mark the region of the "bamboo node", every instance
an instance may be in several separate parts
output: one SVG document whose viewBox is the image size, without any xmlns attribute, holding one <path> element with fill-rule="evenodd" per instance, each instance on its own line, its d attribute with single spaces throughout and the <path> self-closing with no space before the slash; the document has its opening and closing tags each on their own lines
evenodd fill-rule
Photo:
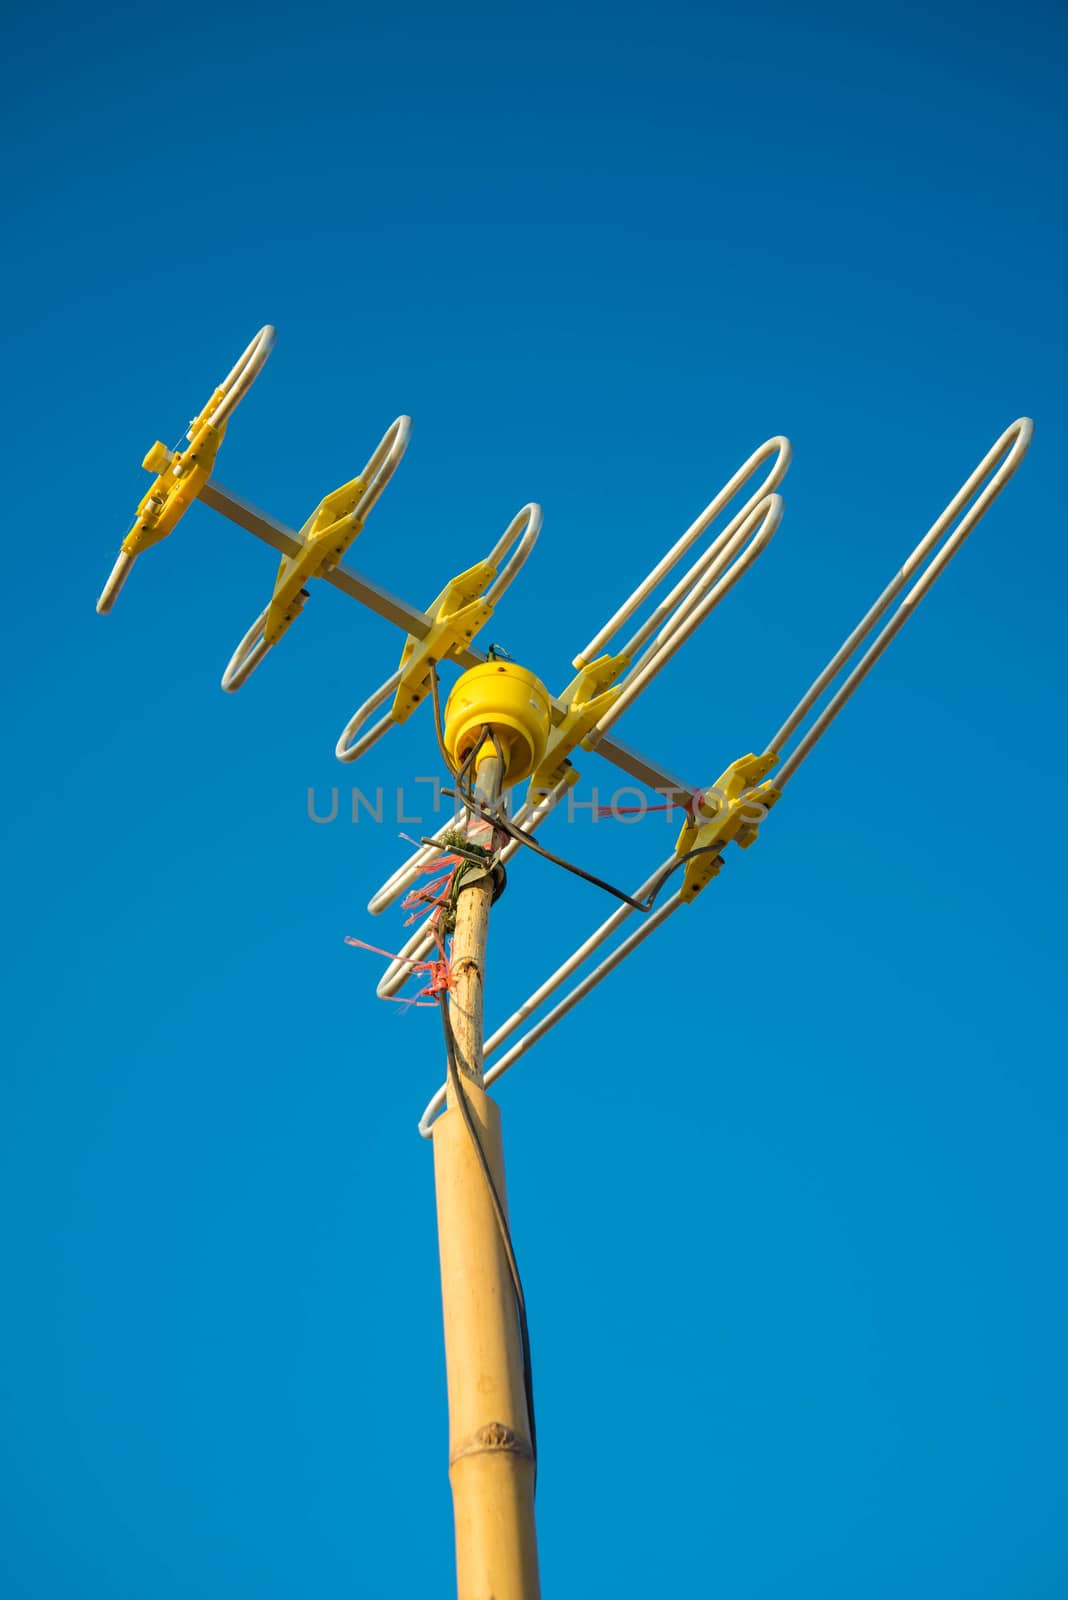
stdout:
<svg viewBox="0 0 1068 1600">
<path fill-rule="evenodd" d="M 486 1424 L 477 1430 L 468 1441 L 451 1454 L 450 1466 L 464 1457 L 487 1453 L 510 1453 L 529 1459 L 533 1458 L 530 1443 L 501 1422 L 495 1421 Z"/>
</svg>

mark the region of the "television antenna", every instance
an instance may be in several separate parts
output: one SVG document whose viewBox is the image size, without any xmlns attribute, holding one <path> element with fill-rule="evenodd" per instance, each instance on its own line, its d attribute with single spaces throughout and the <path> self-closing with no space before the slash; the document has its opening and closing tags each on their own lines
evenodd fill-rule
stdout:
<svg viewBox="0 0 1068 1600">
<path fill-rule="evenodd" d="M 388 965 L 377 987 L 380 997 L 393 999 L 413 976 L 426 979 L 420 994 L 441 1011 L 448 1074 L 420 1118 L 420 1133 L 433 1140 L 441 1263 L 458 1587 L 461 1599 L 530 1600 L 540 1593 L 534 1521 L 536 1438 L 524 1296 L 506 1211 L 500 1114 L 487 1090 L 664 922 L 699 897 L 719 873 L 729 845 L 747 849 L 823 736 L 1005 486 L 1029 447 L 1034 424 L 1021 417 L 997 439 L 760 752 L 732 760 L 710 788 L 692 786 L 614 736 L 614 726 L 767 548 L 783 517 L 781 485 L 791 460 L 790 441 L 777 435 L 754 450 L 573 661 L 575 676 L 556 696 L 529 670 L 475 643 L 536 545 L 542 511 L 534 502 L 520 508 L 485 557 L 458 574 L 426 608 L 393 594 L 343 561 L 405 455 L 412 427 L 407 415 L 392 422 L 359 475 L 324 497 L 297 531 L 220 485 L 212 474 L 230 419 L 267 362 L 276 334 L 267 326 L 256 335 L 173 450 L 156 441 L 142 463 L 153 476 L 96 607 L 109 613 L 141 554 L 170 535 L 197 499 L 269 545 L 281 556 L 269 599 L 236 647 L 221 676 L 224 691 L 240 690 L 300 615 L 318 578 L 399 628 L 406 637 L 396 669 L 358 707 L 339 736 L 335 753 L 343 763 L 356 760 L 426 703 L 432 705 L 437 740 L 459 802 L 454 816 L 387 877 L 368 905 L 377 916 L 404 897 L 430 914 Z M 490 910 L 508 861 L 528 848 L 606 888 L 620 903 L 487 1039 L 483 1027 L 483 977 Z M 628 895 L 547 851 L 536 835 L 580 777 L 574 760 L 580 750 L 595 751 L 683 815 L 674 851 Z M 446 661 L 462 669 L 440 716 L 438 669 Z M 442 870 L 436 885 L 418 887 L 437 864 Z"/>
</svg>

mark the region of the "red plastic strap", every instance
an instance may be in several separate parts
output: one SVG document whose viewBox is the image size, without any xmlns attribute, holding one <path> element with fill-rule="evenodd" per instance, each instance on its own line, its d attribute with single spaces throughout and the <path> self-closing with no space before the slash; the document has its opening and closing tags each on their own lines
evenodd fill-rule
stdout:
<svg viewBox="0 0 1068 1600">
<path fill-rule="evenodd" d="M 684 809 L 692 815 L 696 815 L 703 797 L 703 791 L 697 789 L 686 803 L 670 802 L 664 804 L 623 807 L 616 805 L 598 806 L 594 809 L 597 820 L 609 817 L 619 818 L 630 815 L 643 815 L 647 813 L 669 811 L 675 809 Z"/>
<path fill-rule="evenodd" d="M 437 1005 L 437 996 L 451 989 L 451 961 L 438 927 L 442 910 L 448 904 L 448 895 L 443 892 L 451 882 L 455 868 L 464 858 L 451 854 L 444 854 L 419 867 L 421 873 L 437 872 L 444 866 L 450 870 L 421 889 L 414 890 L 402 901 L 402 909 L 419 908 L 406 920 L 405 927 L 426 913 L 432 913 L 428 926 L 432 931 L 438 959 L 418 961 L 403 957 L 351 936 L 345 938 L 346 944 L 407 964 L 412 974 L 426 973 L 430 980 L 414 998 L 399 996 L 384 996 L 405 1006 Z"/>
<path fill-rule="evenodd" d="M 609 817 L 617 818 L 628 815 L 643 815 L 647 812 L 654 812 L 667 811 L 675 808 L 674 803 L 646 806 L 623 807 L 610 805 L 606 806 L 596 806 L 595 811 L 597 819 L 603 819 Z"/>
<path fill-rule="evenodd" d="M 412 890 L 401 903 L 401 910 L 411 910 L 413 914 L 406 921 L 404 925 L 409 926 L 431 910 L 445 906 L 448 898 L 445 891 L 451 883 L 454 869 L 464 859 L 458 855 L 446 854 L 435 858 L 418 869 L 423 873 L 435 872 L 445 865 L 449 870 L 429 884 L 419 889 Z"/>
<path fill-rule="evenodd" d="M 441 940 L 435 934 L 438 956 L 437 960 L 421 961 L 410 960 L 351 936 L 345 936 L 345 943 L 350 946 L 363 949 L 391 960 L 405 962 L 413 974 L 426 973 L 430 980 L 414 999 L 398 996 L 385 997 L 406 1005 L 437 1005 L 436 996 L 442 992 L 448 992 L 451 987 L 451 963 Z M 423 996 L 432 997 L 424 1000 Z"/>
</svg>

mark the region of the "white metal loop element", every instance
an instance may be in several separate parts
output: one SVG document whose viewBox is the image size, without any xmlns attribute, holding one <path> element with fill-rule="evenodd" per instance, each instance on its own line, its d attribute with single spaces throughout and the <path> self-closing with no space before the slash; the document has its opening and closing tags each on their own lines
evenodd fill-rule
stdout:
<svg viewBox="0 0 1068 1600">
<path fill-rule="evenodd" d="M 529 502 L 517 513 L 491 551 L 485 563 L 493 575 L 481 598 L 492 606 L 513 582 L 535 545 L 542 526 L 542 511 L 539 505 Z M 358 759 L 396 723 L 390 711 L 359 738 L 360 731 L 375 711 L 396 693 L 404 670 L 403 664 L 355 712 L 342 731 L 335 748 L 338 761 L 350 763 Z M 441 657 L 430 655 L 427 665 L 448 656 L 453 644 L 447 636 L 448 617 L 426 615 L 426 637 L 433 635 L 436 629 L 441 629 Z M 500 566 L 510 550 L 511 556 Z M 415 640 L 417 651 L 421 641 Z"/>
<path fill-rule="evenodd" d="M 1029 445 L 1034 427 L 1025 417 L 1006 430 L 975 469 L 853 632 L 806 692 L 772 742 L 768 752 L 780 751 L 910 580 L 912 584 L 894 612 L 807 733 L 788 756 L 774 782 L 778 790 L 793 775 L 1016 470 Z M 501 1076 L 683 903 L 677 892 L 649 915 L 524 1033 L 486 1072 L 487 1085 Z M 625 903 L 618 908 L 570 955 L 486 1041 L 485 1054 L 487 1060 L 564 985 L 633 913 Z M 419 1123 L 421 1135 L 429 1138 L 433 1120 L 444 1103 L 444 1087 L 430 1100 Z M 677 858 L 672 855 L 635 892 L 634 899 L 644 898 Z"/>
<path fill-rule="evenodd" d="M 518 575 L 536 544 L 543 523 L 543 511 L 539 504 L 530 501 L 517 513 L 493 548 L 487 560 L 491 566 L 498 567 L 511 549 L 512 554 L 486 592 L 486 599 L 494 605 Z"/>
<path fill-rule="evenodd" d="M 774 781 L 779 790 L 793 776 L 1005 486 L 1026 454 L 1033 434 L 1033 420 L 1020 417 L 1007 428 L 983 458 L 855 628 L 806 691 L 767 747 L 769 753 L 783 754 L 786 744 L 907 584 L 915 578 L 891 616 L 810 727 L 781 764 Z"/>
<path fill-rule="evenodd" d="M 659 614 L 666 609 L 671 614 L 649 641 L 622 681 L 622 692 L 599 721 L 587 740 L 593 748 L 685 643 L 765 549 L 780 524 L 785 501 L 778 493 L 769 493 L 747 503 L 672 590 L 635 637 L 645 639 Z"/>
<path fill-rule="evenodd" d="M 274 327 L 267 325 L 261 329 L 246 348 L 237 362 L 214 392 L 208 407 L 202 415 L 192 421 L 183 439 L 190 438 L 193 430 L 201 425 L 221 430 L 264 366 L 274 344 L 276 335 Z M 97 614 L 104 615 L 110 612 L 140 553 L 121 549 L 96 605 Z M 171 454 L 180 455 L 182 451 L 178 450 Z"/>
<path fill-rule="evenodd" d="M 242 354 L 221 385 L 222 396 L 210 414 L 205 420 L 215 427 L 222 427 L 261 371 L 275 343 L 276 331 L 272 325 L 266 325 L 261 329 Z"/>
<path fill-rule="evenodd" d="M 400 681 L 399 667 L 357 710 L 344 728 L 335 748 L 335 754 L 340 761 L 350 763 L 358 759 L 395 725 L 390 712 L 381 718 L 360 738 L 355 737 L 359 731 L 378 708 L 395 695 Z"/>
<path fill-rule="evenodd" d="M 606 648 L 770 457 L 774 459 L 765 477 L 691 566 L 616 653 L 631 662 L 622 681 L 622 692 L 598 726 L 598 733 L 604 733 L 666 664 L 764 548 L 781 518 L 781 500 L 769 520 L 767 503 L 787 473 L 793 451 L 788 438 L 775 435 L 753 452 L 575 659 L 576 669 L 587 665 Z"/>
<path fill-rule="evenodd" d="M 752 453 L 572 663 L 578 674 L 561 694 L 562 717 L 553 716 L 558 731 L 551 735 L 545 761 L 532 779 L 536 787 L 548 788 L 570 765 L 575 748 L 596 749 L 628 708 L 665 667 L 765 549 L 782 519 L 783 501 L 776 491 L 788 468 L 793 450 L 785 437 L 775 435 Z M 724 513 L 727 521 L 619 648 L 614 641 L 640 608 L 652 599 L 694 545 Z M 760 467 L 772 459 L 763 481 L 731 512 L 732 504 L 741 497 Z"/>
<path fill-rule="evenodd" d="M 96 604 L 97 614 L 104 615 L 110 612 L 130 573 L 137 559 L 136 554 L 128 554 L 121 549 Z"/>
<path fill-rule="evenodd" d="M 766 477 L 715 541 L 703 559 L 706 563 L 722 546 L 757 503 L 777 488 L 786 474 L 792 455 L 790 441 L 783 436 L 774 436 L 754 451 L 589 643 L 576 659 L 575 666 L 586 664 L 605 649 L 621 628 L 719 515 L 764 462 L 774 454 L 775 460 Z M 621 653 L 632 656 L 641 648 L 670 611 L 678 590 L 687 584 L 689 573 L 623 648 Z"/>
<path fill-rule="evenodd" d="M 403 414 L 393 422 L 382 437 L 359 476 L 364 484 L 358 498 L 344 520 L 353 528 L 360 528 L 387 485 L 405 453 L 411 435 L 411 419 Z M 271 605 L 270 601 L 242 638 L 228 663 L 221 680 L 221 687 L 228 693 L 236 692 L 247 680 L 273 647 L 264 636 L 264 627 Z M 301 560 L 299 556 L 284 557 L 276 584 Z M 306 539 L 319 507 L 300 531 L 301 540 Z"/>
</svg>

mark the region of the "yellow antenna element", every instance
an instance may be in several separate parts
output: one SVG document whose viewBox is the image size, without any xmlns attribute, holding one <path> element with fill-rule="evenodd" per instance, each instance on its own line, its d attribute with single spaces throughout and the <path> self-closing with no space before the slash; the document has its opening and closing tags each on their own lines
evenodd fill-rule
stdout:
<svg viewBox="0 0 1068 1600">
<path fill-rule="evenodd" d="M 169 535 L 204 488 L 210 476 L 230 415 L 262 369 L 274 343 L 275 329 L 267 325 L 258 333 L 200 413 L 188 424 L 186 449 L 173 452 L 157 440 L 143 460 L 144 469 L 157 475 L 139 503 L 134 522 L 122 543 L 119 556 L 95 607 L 101 615 L 110 611 L 138 556 Z"/>
<path fill-rule="evenodd" d="M 395 723 L 404 723 L 429 691 L 431 670 L 435 663 L 453 658 L 468 645 L 493 614 L 494 606 L 483 592 L 498 573 L 490 561 L 481 561 L 453 579 L 427 609 L 427 615 L 434 619 L 430 630 L 421 641 L 410 637 L 403 650 L 399 670 L 399 680 L 390 715 Z"/>
<path fill-rule="evenodd" d="M 574 782 L 579 775 L 570 766 L 569 757 L 598 724 L 622 692 L 622 685 L 611 687 L 617 677 L 629 667 L 632 658 L 626 655 L 603 655 L 582 668 L 559 697 L 559 705 L 565 710 L 562 719 L 551 729 L 545 752 L 531 779 L 531 793 L 546 794 L 572 773 Z"/>
<path fill-rule="evenodd" d="M 303 547 L 296 557 L 283 556 L 279 566 L 272 598 L 267 609 L 262 631 L 264 641 L 268 648 L 277 643 L 303 606 L 303 587 L 306 581 L 334 567 L 364 526 L 358 510 L 366 484 L 363 477 L 358 476 L 323 499 L 299 532 Z"/>
<path fill-rule="evenodd" d="M 435 663 L 448 659 L 463 660 L 463 665 L 471 665 L 469 646 L 475 635 L 493 613 L 497 601 L 517 576 L 538 539 L 542 521 L 541 507 L 530 502 L 515 516 L 487 558 L 454 578 L 434 601 L 428 613 L 415 613 L 420 625 L 418 635 L 413 627 L 396 671 L 358 709 L 343 730 L 334 752 L 343 763 L 357 760 L 392 727 L 404 722 L 429 691 L 430 672 Z M 367 732 L 357 737 L 371 716 L 392 697 L 393 705 Z"/>
<path fill-rule="evenodd" d="M 225 425 L 216 427 L 201 416 L 190 422 L 187 449 L 173 453 L 160 441 L 156 441 L 142 462 L 145 470 L 157 473 L 155 480 L 140 502 L 134 524 L 122 543 L 121 550 L 125 555 L 136 556 L 171 533 L 210 476 L 216 455 L 225 433 Z M 217 401 L 220 391 L 216 391 L 211 400 Z"/>
<path fill-rule="evenodd" d="M 444 713 L 444 744 L 454 770 L 460 769 L 482 741 L 483 732 L 488 728 L 500 747 L 505 761 L 502 787 L 511 787 L 524 781 L 543 759 L 551 723 L 551 704 L 547 689 L 531 671 L 510 661 L 492 660 L 467 671 L 458 679 L 449 696 Z M 495 753 L 492 742 L 482 747 L 489 754 Z"/>
<path fill-rule="evenodd" d="M 299 615 L 308 596 L 304 585 L 314 578 L 325 577 L 335 570 L 342 556 L 356 538 L 404 454 L 411 435 L 411 418 L 402 415 L 390 426 L 360 474 L 322 500 L 297 534 L 300 548 L 292 555 L 284 554 L 277 573 L 272 598 L 239 643 L 222 676 L 222 688 L 229 693 L 239 689 Z"/>
<path fill-rule="evenodd" d="M 732 842 L 746 850 L 756 841 L 761 822 L 780 797 L 782 792 L 769 782 L 761 782 L 777 763 L 777 755 L 768 753 L 760 756 L 750 754 L 732 763 L 712 787 L 695 796 L 693 813 L 684 825 L 676 842 L 675 851 L 679 861 L 700 850 L 687 865 L 678 897 L 682 903 L 691 903 L 722 867 L 721 848 Z"/>
</svg>

